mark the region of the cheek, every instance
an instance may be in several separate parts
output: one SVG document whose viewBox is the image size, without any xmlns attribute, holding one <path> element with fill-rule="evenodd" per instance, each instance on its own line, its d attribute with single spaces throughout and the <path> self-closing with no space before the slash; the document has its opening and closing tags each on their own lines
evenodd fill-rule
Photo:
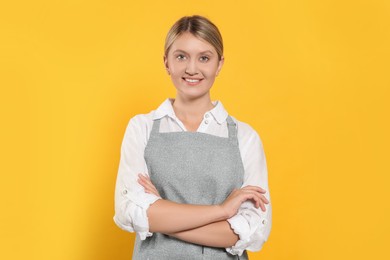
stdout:
<svg viewBox="0 0 390 260">
<path fill-rule="evenodd" d="M 210 66 L 206 68 L 203 70 L 204 76 L 211 77 L 215 77 L 217 72 L 217 69 L 218 67 L 214 65 L 213 65 L 211 66 Z"/>
<path fill-rule="evenodd" d="M 171 73 L 175 74 L 179 74 L 181 75 L 185 69 L 185 66 L 183 64 L 177 63 L 172 63 L 171 62 L 172 66 L 170 66 L 170 69 Z"/>
</svg>

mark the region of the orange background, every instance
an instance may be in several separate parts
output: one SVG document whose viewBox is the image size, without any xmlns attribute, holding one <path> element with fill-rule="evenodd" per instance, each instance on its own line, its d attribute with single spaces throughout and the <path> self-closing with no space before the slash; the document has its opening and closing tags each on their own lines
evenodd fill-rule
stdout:
<svg viewBox="0 0 390 260">
<path fill-rule="evenodd" d="M 120 230 L 114 223 L 114 189 L 119 160 L 120 146 L 127 123 L 133 115 L 154 110 L 164 99 L 175 95 L 174 88 L 164 70 L 162 59 L 164 38 L 171 25 L 183 15 L 202 14 L 215 22 L 221 30 L 225 44 L 225 65 L 212 90 L 212 98 L 221 100 L 232 116 L 253 126 L 262 138 L 268 162 L 270 189 L 273 206 L 273 226 L 269 240 L 260 252 L 250 254 L 251 259 L 390 259 L 388 247 L 390 230 L 389 175 L 389 115 L 390 1 L 315 1 L 154 1 L 37 1 L 3 1 L 0 5 L 0 41 L 1 195 L 2 211 L 0 215 L 1 241 L 0 259 L 79 260 L 130 259 L 134 235 Z"/>
</svg>

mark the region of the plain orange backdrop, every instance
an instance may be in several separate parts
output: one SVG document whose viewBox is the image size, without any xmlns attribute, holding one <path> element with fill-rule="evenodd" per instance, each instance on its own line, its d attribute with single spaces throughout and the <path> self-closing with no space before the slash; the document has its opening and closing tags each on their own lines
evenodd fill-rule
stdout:
<svg viewBox="0 0 390 260">
<path fill-rule="evenodd" d="M 269 260 L 390 259 L 388 247 L 390 230 L 389 178 L 389 115 L 390 5 L 388 1 L 320 1 L 316 0 L 280 1 L 128 1 L 50 1 L 3 1 L 0 5 L 0 45 L 1 195 L 1 259 L 76 260 L 130 259 L 135 235 L 120 230 L 114 223 L 114 189 L 123 135 L 129 119 L 136 114 L 149 112 L 157 107 L 164 99 L 175 95 L 175 90 L 163 67 L 163 47 L 165 35 L 172 24 L 183 15 L 201 14 L 213 20 L 221 30 L 225 44 L 225 64 L 212 90 L 212 98 L 223 102 L 230 114 L 254 127 L 262 139 L 268 163 L 270 190 L 273 207 L 273 226 L 269 240 L 260 252 L 250 254 L 251 259 L 265 259 Z"/>
</svg>

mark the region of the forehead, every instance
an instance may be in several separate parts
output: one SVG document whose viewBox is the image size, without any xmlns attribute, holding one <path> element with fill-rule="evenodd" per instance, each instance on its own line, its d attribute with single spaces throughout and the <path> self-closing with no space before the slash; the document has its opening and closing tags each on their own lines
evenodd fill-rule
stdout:
<svg viewBox="0 0 390 260">
<path fill-rule="evenodd" d="M 178 37 L 176 39 L 173 43 L 171 47 L 171 52 L 173 52 L 177 50 L 182 50 L 189 53 L 198 53 L 202 52 L 211 51 L 212 53 L 216 53 L 215 49 L 211 44 L 204 40 L 200 38 L 195 36 L 189 32 L 185 32 Z"/>
</svg>

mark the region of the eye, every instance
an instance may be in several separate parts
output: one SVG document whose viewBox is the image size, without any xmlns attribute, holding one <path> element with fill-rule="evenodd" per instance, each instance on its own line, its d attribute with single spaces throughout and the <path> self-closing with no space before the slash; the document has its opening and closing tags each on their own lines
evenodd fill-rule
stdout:
<svg viewBox="0 0 390 260">
<path fill-rule="evenodd" d="M 209 61 L 210 58 L 207 56 L 201 56 L 200 59 L 201 62 L 205 62 Z"/>
<path fill-rule="evenodd" d="M 180 61 L 185 59 L 186 57 L 182 54 L 178 54 L 176 57 L 176 59 Z"/>
</svg>

